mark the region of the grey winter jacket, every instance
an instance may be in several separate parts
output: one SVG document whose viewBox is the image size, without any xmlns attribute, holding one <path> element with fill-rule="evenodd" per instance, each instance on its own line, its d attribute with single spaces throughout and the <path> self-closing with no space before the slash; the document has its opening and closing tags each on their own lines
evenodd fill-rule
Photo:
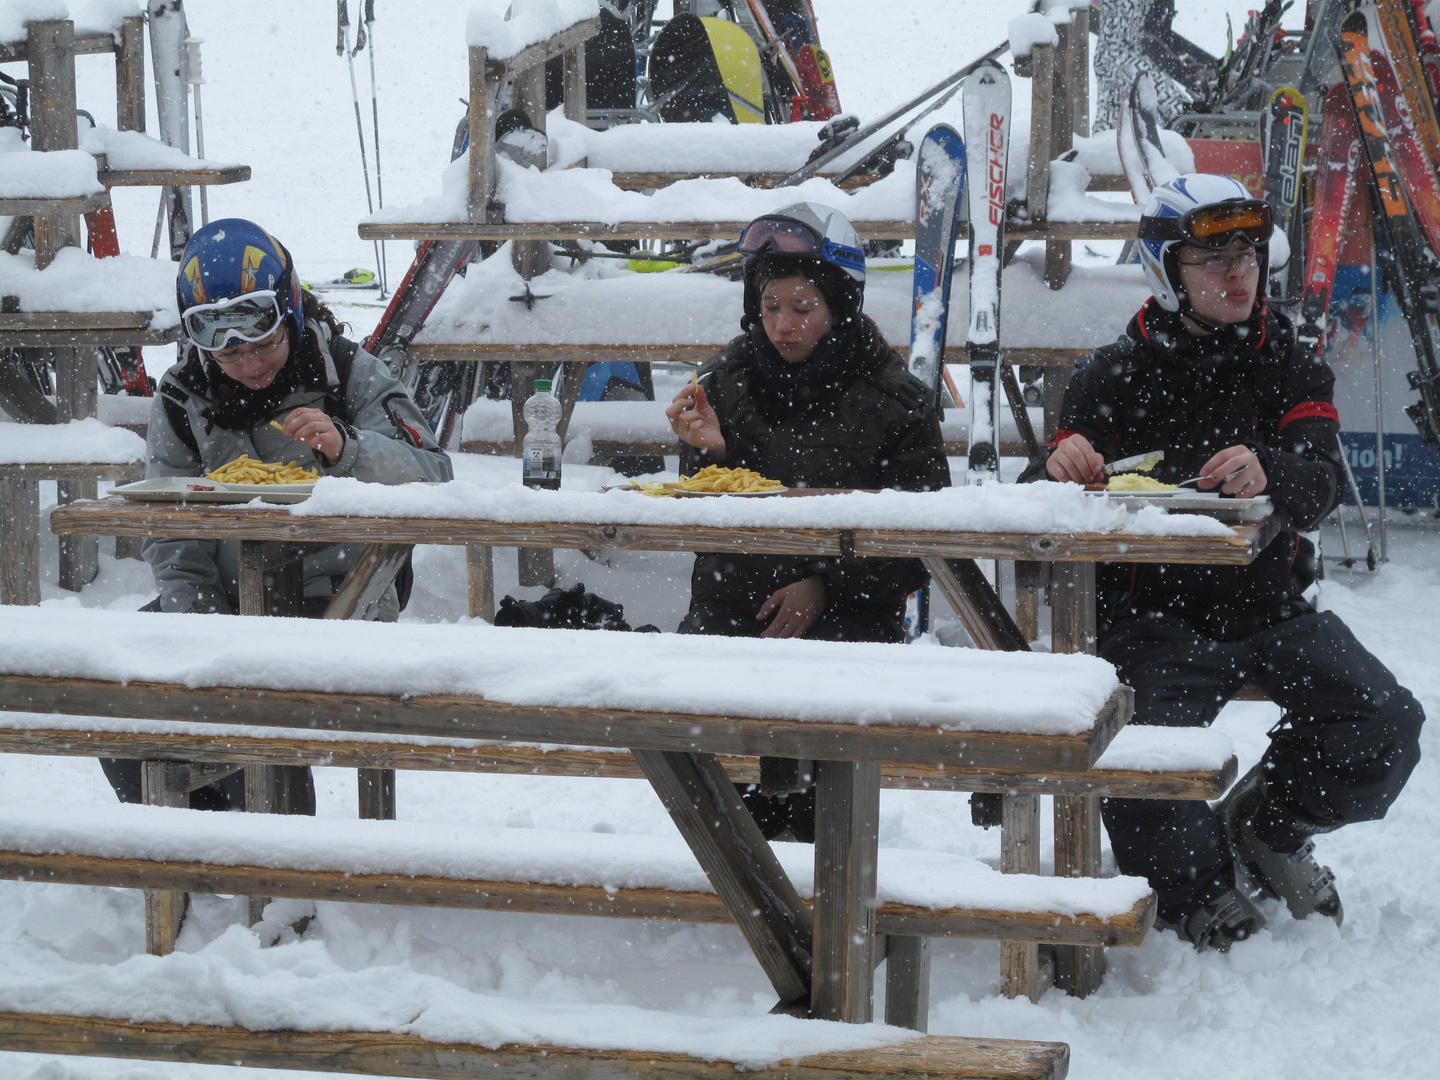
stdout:
<svg viewBox="0 0 1440 1080">
<path fill-rule="evenodd" d="M 343 338 L 333 339 L 326 325 L 309 319 L 302 348 L 294 350 L 281 374 L 296 384 L 279 396 L 271 394 L 264 407 L 239 417 L 221 402 L 230 380 L 217 376 L 213 363 L 191 348 L 184 362 L 166 372 L 159 382 L 148 426 L 146 477 L 199 476 L 246 454 L 264 461 L 294 461 L 301 467 L 318 469 L 321 476 L 345 476 L 382 484 L 453 479 L 453 468 L 412 399 L 382 361 Z M 141 548 L 155 576 L 164 612 L 234 612 L 238 605 L 238 541 L 151 538 Z M 297 407 L 321 408 L 334 418 L 346 441 L 340 457 L 333 465 L 269 425 Z M 305 598 L 330 596 L 363 548 L 361 544 L 336 544 L 303 559 Z M 398 611 L 392 588 L 379 617 L 393 619 Z"/>
</svg>

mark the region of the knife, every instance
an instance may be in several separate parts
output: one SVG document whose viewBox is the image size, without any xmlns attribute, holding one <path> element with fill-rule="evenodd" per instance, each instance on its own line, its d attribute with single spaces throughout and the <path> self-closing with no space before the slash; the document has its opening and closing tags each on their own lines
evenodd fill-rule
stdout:
<svg viewBox="0 0 1440 1080">
<path fill-rule="evenodd" d="M 1147 472 L 1165 458 L 1165 452 L 1162 450 L 1152 452 L 1121 459 L 1105 465 L 1103 469 L 1104 474 L 1108 476 L 1114 474 L 1134 471 Z"/>
</svg>

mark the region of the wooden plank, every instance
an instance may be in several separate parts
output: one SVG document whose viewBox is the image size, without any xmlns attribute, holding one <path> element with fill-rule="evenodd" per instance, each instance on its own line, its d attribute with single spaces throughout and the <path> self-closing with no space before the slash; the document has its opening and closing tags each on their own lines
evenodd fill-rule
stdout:
<svg viewBox="0 0 1440 1080">
<path fill-rule="evenodd" d="M 0 348 L 117 348 L 122 347 L 173 344 L 183 336 L 183 329 L 178 325 L 161 330 L 151 329 L 45 329 L 0 331 Z"/>
<path fill-rule="evenodd" d="M 244 182 L 251 179 L 251 166 L 207 167 L 198 165 L 193 168 L 175 169 L 118 170 L 106 168 L 96 172 L 100 182 L 107 188 L 148 186 L 218 186 Z"/>
<path fill-rule="evenodd" d="M 55 215 L 84 214 L 103 208 L 108 203 L 108 194 L 104 191 L 83 196 L 63 197 L 20 197 L 0 198 L 0 215 L 14 216 L 29 215 Z"/>
<path fill-rule="evenodd" d="M 724 349 L 726 344 L 595 344 L 463 342 L 433 343 L 417 342 L 409 347 L 405 355 L 412 361 L 502 362 L 585 363 L 628 361 L 642 362 L 703 363 Z M 1007 346 L 1005 352 L 1007 363 L 1015 367 L 1070 368 L 1093 355 L 1094 349 L 1060 349 Z M 968 362 L 964 344 L 946 348 L 945 363 L 956 364 Z M 890 345 L 903 359 L 908 358 L 908 341 Z"/>
<path fill-rule="evenodd" d="M 0 315 L 0 332 L 8 332 L 30 330 L 77 330 L 100 329 L 142 330 L 149 326 L 152 316 L 152 312 L 7 312 Z"/>
<path fill-rule="evenodd" d="M 146 18 L 142 14 L 125 17 L 122 26 L 121 41 L 116 51 L 115 69 L 117 106 L 117 131 L 145 131 L 144 47 Z"/>
<path fill-rule="evenodd" d="M 0 1050 L 143 1060 L 399 1076 L 437 1080 L 500 1075 L 522 1080 L 733 1080 L 739 1066 L 735 1062 L 697 1058 L 673 1052 L 598 1050 L 539 1045 L 489 1047 L 428 1041 L 412 1035 L 378 1032 L 323 1032 L 263 1031 L 150 1022 L 134 1023 L 107 1018 L 0 1013 Z M 760 1080 L 1063 1080 L 1068 1070 L 1069 1050 L 1067 1044 L 952 1037 L 926 1037 L 868 1050 L 810 1056 L 769 1068 L 744 1067 L 745 1076 Z"/>
<path fill-rule="evenodd" d="M 145 464 L 142 460 L 128 463 L 0 463 L 0 477 L 36 481 L 67 481 L 96 480 L 111 482 L 126 482 L 138 479 L 144 475 Z"/>
<path fill-rule="evenodd" d="M 748 186 L 760 189 L 774 188 L 790 174 L 783 172 L 741 171 L 714 170 L 706 172 L 613 172 L 612 183 L 621 190 L 645 190 L 660 189 L 684 180 L 737 178 Z M 884 178 L 871 172 L 850 177 L 836 185 L 843 190 L 854 190 L 866 187 Z M 832 180 L 837 173 L 827 174 L 822 172 L 819 177 Z"/>
<path fill-rule="evenodd" d="M 19 423 L 55 424 L 60 422 L 59 414 L 55 407 L 30 381 L 20 370 L 20 357 L 13 362 L 0 362 L 0 407 Z"/>
<path fill-rule="evenodd" d="M 714 888 L 755 954 L 783 1005 L 797 1003 L 810 996 L 814 934 L 812 918 L 736 790 L 712 754 L 668 753 L 637 749 L 633 753 Z"/>
<path fill-rule="evenodd" d="M 0 477 L 0 605 L 38 605 L 40 601 L 39 539 L 40 525 L 38 482 L 10 477 Z"/>
<path fill-rule="evenodd" d="M 413 545 L 385 544 L 369 544 L 361 553 L 334 594 L 322 617 L 326 619 L 353 619 L 373 621 L 379 613 L 379 605 L 413 551 Z"/>
<path fill-rule="evenodd" d="M 886 1000 L 884 1022 L 890 1025 L 924 1032 L 928 1030 L 931 953 L 930 938 L 922 936 L 889 935 L 886 940 Z"/>
<path fill-rule="evenodd" d="M 60 349 L 52 351 L 51 360 L 55 373 L 56 405 L 60 419 L 68 421 L 95 417 L 97 409 L 97 357 L 93 349 Z M 99 540 L 97 535 L 80 534 L 61 537 L 59 542 L 57 583 L 61 589 L 77 592 L 96 579 L 99 571 Z M 57 484 L 57 504 L 63 506 L 78 500 L 93 500 L 99 492 L 95 478 L 62 481 Z"/>
<path fill-rule="evenodd" d="M 469 141 L 467 203 L 468 228 L 481 227 L 486 220 L 488 202 L 495 180 L 494 151 L 494 130 L 495 110 L 492 98 L 492 87 L 487 77 L 487 50 L 483 47 L 468 47 L 469 93 Z"/>
<path fill-rule="evenodd" d="M 1071 14 L 1073 31 L 1070 37 L 1071 56 L 1069 60 L 1070 69 L 1075 75 L 1069 81 L 1069 90 L 1071 97 L 1070 109 L 1074 134 L 1087 138 L 1090 133 L 1089 92 L 1089 22 L 1090 14 L 1088 9 L 1073 10 Z"/>
<path fill-rule="evenodd" d="M 259 893 L 296 899 L 466 910 L 485 910 L 611 918 L 625 918 L 724 925 L 734 921 L 723 900 L 715 893 L 646 888 L 640 889 L 450 878 L 425 875 L 360 873 L 287 867 L 231 866 L 185 859 L 145 860 L 62 853 L 35 854 L 0 848 L 0 879 L 118 888 L 161 889 L 201 894 L 236 895 Z M 1095 914 L 1065 915 L 1041 911 L 1022 912 L 985 908 L 933 908 L 883 902 L 875 910 L 877 933 L 894 937 L 947 937 L 993 941 L 1007 935 L 1039 943 L 1073 943 L 1137 947 L 1154 921 L 1155 897 L 1149 893 L 1126 912 L 1104 918 Z M 809 906 L 801 902 L 806 919 L 811 918 Z"/>
<path fill-rule="evenodd" d="M 578 47 L 583 47 L 584 42 L 598 33 L 600 24 L 598 16 L 575 23 L 544 41 L 532 44 L 513 56 L 501 59 L 486 59 L 485 66 L 487 78 L 497 82 L 546 63 Z"/>
<path fill-rule="evenodd" d="M 816 800 L 814 929 L 811 1013 L 815 1018 L 851 1023 L 870 1023 L 873 1018 L 873 950 L 875 945 L 880 773 L 877 763 L 820 760 L 814 763 Z"/>
<path fill-rule="evenodd" d="M 584 46 L 577 46 L 569 49 L 563 55 L 563 108 L 566 118 L 578 123 L 586 123 L 587 114 L 586 59 Z"/>
<path fill-rule="evenodd" d="M 393 769 L 374 769 L 362 768 L 357 771 L 358 793 L 358 815 L 361 819 L 382 820 L 395 820 L 397 815 L 396 792 L 396 775 Z"/>
<path fill-rule="evenodd" d="M 466 545 L 468 613 L 471 618 L 478 618 L 493 623 L 495 615 L 495 586 L 493 548 L 488 545 Z"/>
<path fill-rule="evenodd" d="M 144 892 L 146 938 L 146 950 L 149 955 L 162 956 L 173 953 L 189 899 L 186 892 L 146 888 Z M 142 800 L 146 805 L 182 808 L 189 807 L 190 769 L 187 763 L 148 760 L 141 762 Z"/>
<path fill-rule="evenodd" d="M 1002 873 L 1039 874 L 1039 820 L 1038 797 L 1030 795 L 1007 795 L 1003 796 L 1003 814 L 1001 856 Z M 1039 970 L 1038 946 L 1033 942 L 1001 939 L 1002 993 L 1008 997 L 1025 997 L 1037 1002 L 1044 991 Z"/>
<path fill-rule="evenodd" d="M 26 49 L 30 72 L 30 101 L 31 145 L 36 152 L 78 149 L 73 23 L 67 19 L 28 22 Z M 79 213 L 58 212 L 35 216 L 36 268 L 45 269 L 57 249 L 79 243 Z"/>
<path fill-rule="evenodd" d="M 1055 75 L 1054 46 L 1047 43 L 1034 43 L 1031 48 L 1031 104 L 1032 128 L 1028 162 L 1026 204 L 1031 222 L 1044 222 L 1047 215 L 1049 180 L 1049 164 L 1053 155 L 1051 151 L 1051 125 L 1047 122 L 1052 112 Z"/>
<path fill-rule="evenodd" d="M 608 223 L 594 221 L 481 223 L 444 222 L 362 223 L 358 226 L 359 238 L 366 240 L 420 240 L 468 239 L 489 241 L 585 239 L 598 237 L 643 240 L 702 240 L 737 237 L 748 222 L 738 221 L 668 222 L 653 221 Z M 1138 226 L 1135 221 L 1103 222 L 1058 222 L 1036 223 L 1017 221 L 1006 224 L 1006 236 L 1012 239 L 1134 239 Z M 852 222 L 863 240 L 888 239 L 914 239 L 914 221 L 879 220 Z M 963 239 L 967 234 L 963 223 L 958 231 Z"/>
<path fill-rule="evenodd" d="M 1227 536 L 1191 537 L 1097 534 L 1021 534 L 887 530 L 728 528 L 707 526 L 605 525 L 554 522 L 516 523 L 454 519 L 335 517 L 297 517 L 278 507 L 139 503 L 115 497 L 57 509 L 51 518 L 51 532 L 315 542 L 371 542 L 544 547 L 598 550 L 706 551 L 828 556 L 987 558 L 1057 561 L 1187 562 L 1216 565 L 1247 565 L 1275 535 L 1276 519 L 1235 524 Z"/>
<path fill-rule="evenodd" d="M 942 559 L 929 557 L 922 560 L 942 594 L 956 612 L 970 637 L 978 648 L 1008 651 L 1030 651 L 1027 640 L 973 559 Z"/>
<path fill-rule="evenodd" d="M 643 779 L 645 775 L 628 752 L 576 746 L 546 747 L 520 744 L 438 745 L 370 741 L 120 732 L 89 729 L 0 727 L 0 752 L 82 757 L 161 758 L 234 764 L 248 762 L 364 769 L 479 772 L 503 774 Z M 1217 800 L 1237 777 L 1237 762 L 1233 754 L 1221 768 L 1151 772 L 1097 768 L 1084 773 L 1060 774 L 973 770 L 944 764 L 884 764 L 881 770 L 881 786 L 891 789 L 1194 800 Z M 725 756 L 720 759 L 729 777 L 737 783 L 758 783 L 761 779 L 758 757 Z"/>
<path fill-rule="evenodd" d="M 95 34 L 77 35 L 73 37 L 75 55 L 95 55 L 117 53 L 120 47 L 111 33 L 105 32 Z"/>
<path fill-rule="evenodd" d="M 628 747 L 665 751 L 924 764 L 944 761 L 979 770 L 1080 773 L 1088 770 L 1132 712 L 1133 694 L 1127 687 L 1118 688 L 1100 712 L 1091 731 L 1068 735 L 953 730 L 905 725 L 856 724 L 586 708 L 513 705 L 465 695 L 387 697 L 375 695 L 214 687 L 191 688 L 176 684 L 0 675 L 0 709 L 193 722 L 198 715 L 213 723 L 434 737 Z"/>
</svg>

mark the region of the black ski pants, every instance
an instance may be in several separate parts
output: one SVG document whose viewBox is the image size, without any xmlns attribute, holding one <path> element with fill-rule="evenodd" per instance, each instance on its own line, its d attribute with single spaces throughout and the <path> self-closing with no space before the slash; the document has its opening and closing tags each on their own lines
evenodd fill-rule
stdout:
<svg viewBox="0 0 1440 1080">
<path fill-rule="evenodd" d="M 1385 816 L 1420 758 L 1418 738 L 1425 714 L 1415 699 L 1332 612 L 1304 614 L 1237 641 L 1214 642 L 1177 617 L 1154 615 L 1124 620 L 1102 636 L 1098 653 L 1117 667 L 1121 680 L 1135 690 L 1136 710 L 1131 723 L 1175 727 L 1208 726 L 1231 696 L 1246 682 L 1261 686 L 1286 711 L 1264 756 L 1266 797 L 1325 829 Z M 1147 878 L 1159 896 L 1159 917 L 1173 922 L 1234 886 L 1234 863 L 1215 808 L 1202 801 L 1105 799 L 1101 810 L 1120 872 Z"/>
</svg>

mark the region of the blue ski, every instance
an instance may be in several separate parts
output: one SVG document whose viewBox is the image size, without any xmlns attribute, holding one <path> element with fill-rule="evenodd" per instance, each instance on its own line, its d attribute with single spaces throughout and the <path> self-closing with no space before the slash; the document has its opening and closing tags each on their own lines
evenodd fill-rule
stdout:
<svg viewBox="0 0 1440 1080">
<path fill-rule="evenodd" d="M 909 370 L 931 389 L 938 404 L 943 369 L 944 349 L 954 255 L 960 223 L 960 203 L 965 181 L 967 160 L 964 142 L 957 131 L 941 123 L 925 134 L 918 151 L 916 179 L 916 248 L 913 279 L 913 298 Z"/>
</svg>

